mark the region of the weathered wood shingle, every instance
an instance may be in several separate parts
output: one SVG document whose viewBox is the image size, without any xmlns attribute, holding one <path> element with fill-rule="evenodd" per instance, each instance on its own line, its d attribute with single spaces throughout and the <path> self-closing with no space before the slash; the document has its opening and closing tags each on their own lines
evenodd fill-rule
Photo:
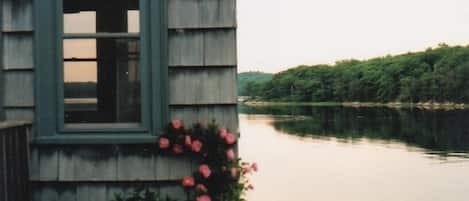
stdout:
<svg viewBox="0 0 469 201">
<path fill-rule="evenodd" d="M 155 173 L 155 156 L 149 148 L 143 148 L 139 146 L 131 146 L 129 147 L 121 147 L 119 151 L 120 152 L 117 157 L 117 176 L 118 180 L 134 179 L 135 180 L 152 180 L 150 179 L 156 180 Z M 130 165 L 132 164 L 139 164 L 137 165 Z"/>
<path fill-rule="evenodd" d="M 236 0 L 168 0 L 168 14 L 169 12 L 168 20 L 169 28 L 174 29 L 183 29 L 181 28 L 190 29 L 213 28 L 232 28 L 236 27 Z"/>
<path fill-rule="evenodd" d="M 179 200 L 185 200 L 186 196 L 183 189 L 181 188 L 179 183 L 169 183 L 165 184 L 151 183 L 144 183 L 136 181 L 135 184 L 113 183 L 66 183 L 62 184 L 50 183 L 36 184 L 33 189 L 33 201 L 106 201 L 115 200 L 116 194 L 127 194 L 133 193 L 136 188 L 143 187 L 152 191 L 161 193 L 162 198 L 168 195 L 173 198 Z"/>
<path fill-rule="evenodd" d="M 32 108 L 4 108 L 5 115 L 5 119 L 9 120 L 13 120 L 30 121 L 30 122 L 34 121 L 34 109 Z"/>
<path fill-rule="evenodd" d="M 171 106 L 170 109 L 171 117 L 175 119 L 180 119 L 186 122 L 197 122 L 201 120 L 206 121 L 210 121 L 215 120 L 219 125 L 223 127 L 227 127 L 231 132 L 235 133 L 239 132 L 238 128 L 238 124 L 237 105 L 194 105 L 192 106 Z"/>
<path fill-rule="evenodd" d="M 215 68 L 213 69 L 187 68 L 182 69 L 172 69 L 169 74 L 169 78 L 170 82 L 169 86 L 170 96 L 170 104 L 177 105 L 226 104 L 236 104 L 236 99 L 237 95 L 236 88 L 236 68 Z"/>
<path fill-rule="evenodd" d="M 32 69 L 34 65 L 33 58 L 34 58 L 33 53 L 33 34 L 27 32 L 15 33 L 3 33 L 3 46 L 2 63 L 0 64 L 4 70 L 9 70 L 22 69 L 20 70 L 28 69 Z"/>
<path fill-rule="evenodd" d="M 144 181 L 148 182 L 165 181 L 179 181 L 183 176 L 191 175 L 194 170 L 191 159 L 183 156 L 177 157 L 159 155 L 155 150 L 154 146 L 144 145 L 91 145 L 89 146 L 68 146 L 33 147 L 31 151 L 31 171 L 30 179 L 35 182 L 88 182 L 92 183 L 101 182 L 123 182 Z"/>
<path fill-rule="evenodd" d="M 5 87 L 4 92 L 4 107 L 34 107 L 34 76 L 33 72 L 27 71 L 8 71 L 3 73 L 4 77 L 4 82 L 2 83 Z"/>
<path fill-rule="evenodd" d="M 204 66 L 204 43 L 203 41 L 204 37 L 203 32 L 195 31 L 170 31 L 168 37 L 169 51 L 168 55 L 169 55 L 168 61 L 170 66 Z"/>
<path fill-rule="evenodd" d="M 0 54 L 0 69 L 2 70 L 1 77 L 2 90 L 1 91 L 2 95 L 1 99 L 2 115 L 7 120 L 23 120 L 32 121 L 34 118 L 34 74 L 33 69 L 34 65 L 33 60 L 33 23 L 32 0 L 2 0 L 0 3 Z"/>
<path fill-rule="evenodd" d="M 32 0 L 2 0 L 1 21 L 3 25 L 1 31 L 8 32 L 33 31 L 33 14 L 32 10 L 33 10 Z"/>
<path fill-rule="evenodd" d="M 211 66 L 215 67 L 224 66 L 237 66 L 236 41 L 236 30 L 232 29 L 222 29 L 220 30 L 189 30 L 169 31 L 169 65 L 173 67 L 186 66 Z"/>
</svg>

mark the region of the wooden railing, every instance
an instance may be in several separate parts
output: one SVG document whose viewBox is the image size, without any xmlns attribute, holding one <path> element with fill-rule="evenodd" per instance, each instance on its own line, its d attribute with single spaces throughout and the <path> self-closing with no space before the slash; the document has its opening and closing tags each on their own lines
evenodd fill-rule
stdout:
<svg viewBox="0 0 469 201">
<path fill-rule="evenodd" d="M 28 168 L 29 156 L 29 137 L 31 129 L 30 123 L 24 122 L 0 122 L 0 201 L 30 201 L 31 197 L 29 181 L 29 172 Z"/>
</svg>

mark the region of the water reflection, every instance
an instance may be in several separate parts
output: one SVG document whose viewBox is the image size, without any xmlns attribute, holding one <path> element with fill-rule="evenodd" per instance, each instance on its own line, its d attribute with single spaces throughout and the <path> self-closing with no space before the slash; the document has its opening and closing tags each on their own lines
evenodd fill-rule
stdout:
<svg viewBox="0 0 469 201">
<path fill-rule="evenodd" d="M 467 139 L 463 134 L 452 134 L 455 138 L 460 138 L 462 142 L 456 143 L 457 139 L 445 138 L 431 141 L 422 137 L 412 138 L 406 142 L 408 134 L 390 134 L 394 131 L 405 131 L 409 128 L 396 129 L 391 126 L 410 125 L 410 122 L 420 125 L 427 122 L 426 118 L 412 119 L 404 119 L 400 117 L 386 127 L 385 119 L 393 115 L 383 116 L 382 112 L 359 115 L 351 113 L 352 121 L 339 116 L 348 113 L 335 108 L 319 109 L 308 108 L 304 109 L 292 108 L 274 108 L 272 115 L 263 108 L 263 115 L 242 107 L 240 112 L 252 114 L 240 114 L 240 128 L 242 136 L 239 142 L 240 154 L 244 160 L 258 162 L 261 171 L 250 178 L 256 189 L 245 196 L 250 201 L 286 201 L 290 200 L 299 201 L 321 200 L 328 201 L 414 201 L 418 200 L 433 201 L 469 201 L 469 159 L 440 155 L 429 155 L 424 152 L 444 152 L 454 154 L 450 150 L 457 149 L 466 150 L 463 146 Z M 348 133 L 345 128 L 341 129 L 338 122 L 354 131 Z M 436 149 L 421 148 L 431 144 Z M 444 120 L 445 124 L 457 125 L 448 120 Z M 370 134 L 381 130 L 385 134 Z M 443 137 L 442 134 L 435 134 L 436 137 Z M 288 113 L 278 112 L 286 109 Z M 333 133 L 341 131 L 337 136 Z M 400 121 L 410 121 L 405 124 Z M 440 128 L 440 133 L 445 128 Z"/>
<path fill-rule="evenodd" d="M 434 154 L 440 156 L 450 156 L 465 157 L 469 158 L 469 110 L 440 111 L 434 111 L 414 109 L 399 110 L 386 108 L 362 108 L 340 107 L 298 107 L 294 106 L 286 107 L 260 107 L 240 106 L 240 112 L 246 114 L 262 114 L 275 115 L 275 121 L 272 122 L 273 127 L 277 130 L 300 136 L 325 137 L 323 138 L 332 137 L 337 138 L 343 142 L 353 142 L 362 139 L 366 139 L 379 140 L 383 142 L 396 141 L 402 142 L 410 146 L 424 148 L 428 154 Z"/>
</svg>

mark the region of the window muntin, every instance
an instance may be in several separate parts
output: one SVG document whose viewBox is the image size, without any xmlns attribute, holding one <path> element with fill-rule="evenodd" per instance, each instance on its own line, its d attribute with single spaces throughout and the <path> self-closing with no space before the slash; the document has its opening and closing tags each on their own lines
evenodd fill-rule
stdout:
<svg viewBox="0 0 469 201">
<path fill-rule="evenodd" d="M 140 34 L 135 34 L 140 32 L 140 16 L 138 0 L 123 0 L 101 1 L 79 0 L 63 0 L 63 60 L 62 64 L 63 80 L 63 122 L 66 128 L 77 128 L 81 126 L 86 128 L 101 127 L 97 124 L 116 126 L 109 123 L 120 123 L 122 128 L 126 125 L 134 125 L 141 122 L 142 118 L 141 110 L 142 106 L 141 100 L 140 57 Z M 91 124 L 87 126 L 82 124 Z"/>
<path fill-rule="evenodd" d="M 140 21 L 139 0 L 63 0 L 63 32 L 67 34 L 78 33 L 140 33 Z"/>
<path fill-rule="evenodd" d="M 96 33 L 93 38 L 100 38 L 106 35 L 112 35 L 116 38 L 140 38 L 140 44 L 139 67 L 142 93 L 141 91 L 141 122 L 135 123 L 64 123 L 63 55 L 63 39 L 91 39 L 84 37 L 92 34 L 88 33 L 69 33 L 64 36 L 63 27 L 63 0 L 34 0 L 35 32 L 34 36 L 35 58 L 36 67 L 35 71 L 36 93 L 35 121 L 37 124 L 35 128 L 36 136 L 33 143 L 44 144 L 134 144 L 154 142 L 159 132 L 165 125 L 161 122 L 167 122 L 169 113 L 167 90 L 168 80 L 167 48 L 166 1 L 139 0 L 139 16 L 140 24 L 139 33 Z M 98 0 L 112 3 L 115 0 Z"/>
</svg>

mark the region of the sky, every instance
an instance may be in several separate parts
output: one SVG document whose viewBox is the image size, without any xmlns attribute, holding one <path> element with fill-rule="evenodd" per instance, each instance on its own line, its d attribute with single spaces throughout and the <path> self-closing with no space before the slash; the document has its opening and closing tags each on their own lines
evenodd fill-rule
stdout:
<svg viewBox="0 0 469 201">
<path fill-rule="evenodd" d="M 237 16 L 238 20 L 238 72 L 259 71 L 275 73 L 298 65 L 331 64 L 338 60 L 351 59 L 366 59 L 375 57 L 405 53 L 411 51 L 421 51 L 431 47 L 435 47 L 440 43 L 445 43 L 451 45 L 469 45 L 469 0 L 463 0 L 238 0 Z"/>
</svg>

